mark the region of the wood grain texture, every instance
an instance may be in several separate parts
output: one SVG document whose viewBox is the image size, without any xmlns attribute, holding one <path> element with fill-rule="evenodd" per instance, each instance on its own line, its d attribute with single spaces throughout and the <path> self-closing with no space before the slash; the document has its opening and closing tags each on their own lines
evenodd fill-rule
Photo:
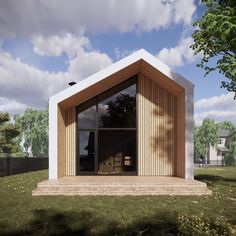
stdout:
<svg viewBox="0 0 236 236">
<path fill-rule="evenodd" d="M 138 73 L 140 66 L 141 61 L 138 61 L 128 66 L 121 70 L 109 76 L 85 89 L 80 92 L 75 94 L 69 98 L 64 100 L 65 101 L 60 102 L 60 106 L 64 108 L 66 108 L 78 105 L 92 98 L 101 93 L 130 78 Z"/>
<path fill-rule="evenodd" d="M 201 195 L 211 195 L 212 191 L 208 189 L 206 183 L 194 180 L 187 180 L 182 178 L 162 176 L 75 176 L 71 177 L 67 176 L 68 177 L 61 178 L 57 180 L 49 180 L 38 183 L 37 189 L 33 190 L 32 194 L 33 196 L 48 195 L 65 195 L 69 196 L 78 195 L 84 196 L 95 195 L 121 196 L 132 195 Z"/>
<path fill-rule="evenodd" d="M 58 151 L 58 177 L 64 177 L 66 173 L 65 168 L 66 164 L 65 151 L 65 132 L 66 134 L 65 125 L 65 110 L 59 106 L 58 107 L 58 143 L 58 147 L 57 145 Z"/>
<path fill-rule="evenodd" d="M 66 130 L 65 135 L 65 139 L 66 151 L 65 149 L 66 157 L 66 164 L 65 171 L 66 176 L 75 176 L 76 174 L 76 113 L 76 108 L 74 107 L 70 107 L 72 108 L 67 109 L 65 113 L 65 128 Z"/>
<path fill-rule="evenodd" d="M 138 175 L 176 176 L 176 117 L 176 97 L 164 89 L 159 85 L 142 74 L 140 74 L 138 80 L 138 119 Z"/>
<path fill-rule="evenodd" d="M 139 72 L 151 80 L 152 80 L 157 83 L 166 91 L 176 96 L 183 92 L 183 87 L 182 87 L 177 83 L 173 80 L 168 77 L 155 68 L 151 66 L 151 65 L 144 61 L 142 61 L 141 64 L 140 70 Z"/>
</svg>

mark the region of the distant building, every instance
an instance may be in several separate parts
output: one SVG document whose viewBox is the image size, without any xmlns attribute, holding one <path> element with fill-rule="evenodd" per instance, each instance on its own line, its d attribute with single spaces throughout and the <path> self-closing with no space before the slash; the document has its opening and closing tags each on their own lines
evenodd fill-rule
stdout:
<svg viewBox="0 0 236 236">
<path fill-rule="evenodd" d="M 224 165 L 224 159 L 229 150 L 227 146 L 228 146 L 229 141 L 230 131 L 228 130 L 223 129 L 219 129 L 218 132 L 218 143 L 216 147 L 214 147 L 210 146 L 207 159 L 207 164 L 216 165 Z"/>
<path fill-rule="evenodd" d="M 207 155 L 207 159 L 206 159 L 204 164 L 215 165 L 223 165 L 225 164 L 224 159 L 225 159 L 225 155 L 228 153 L 229 149 L 228 150 L 230 139 L 230 130 L 223 129 L 219 129 L 218 132 L 218 145 L 217 143 L 216 147 L 212 146 L 209 147 Z M 201 160 L 200 159 L 199 155 L 195 154 L 195 163 L 200 163 Z"/>
</svg>

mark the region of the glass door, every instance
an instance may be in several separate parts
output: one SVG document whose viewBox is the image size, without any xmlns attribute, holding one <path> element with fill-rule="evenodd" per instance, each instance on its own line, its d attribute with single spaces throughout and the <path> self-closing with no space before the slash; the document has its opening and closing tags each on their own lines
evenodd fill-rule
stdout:
<svg viewBox="0 0 236 236">
<path fill-rule="evenodd" d="M 79 153 L 78 158 L 77 172 L 82 174 L 83 173 L 90 172 L 94 172 L 95 170 L 95 131 L 79 131 L 78 139 L 79 143 L 78 152 Z"/>
</svg>

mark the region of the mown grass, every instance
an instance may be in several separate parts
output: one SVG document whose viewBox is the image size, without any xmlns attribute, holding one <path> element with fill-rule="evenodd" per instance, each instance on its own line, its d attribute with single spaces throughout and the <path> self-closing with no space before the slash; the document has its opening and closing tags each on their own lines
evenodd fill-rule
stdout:
<svg viewBox="0 0 236 236">
<path fill-rule="evenodd" d="M 180 234 L 191 235 L 191 232 L 187 233 L 183 230 L 183 222 L 179 219 L 183 216 L 191 219 L 191 217 L 198 217 L 202 220 L 209 219 L 212 223 L 217 222 L 221 225 L 234 228 L 236 223 L 236 168 L 223 167 L 221 168 L 203 168 L 195 170 L 195 178 L 202 181 L 207 182 L 209 187 L 213 192 L 213 196 L 160 196 L 106 197 L 102 196 L 80 197 L 76 196 L 70 197 L 47 197 L 32 197 L 31 192 L 35 188 L 37 183 L 47 178 L 47 171 L 40 171 L 0 178 L 0 235 L 173 235 Z M 230 234 L 227 230 L 226 235 L 233 235 L 236 231 L 232 230 Z"/>
</svg>

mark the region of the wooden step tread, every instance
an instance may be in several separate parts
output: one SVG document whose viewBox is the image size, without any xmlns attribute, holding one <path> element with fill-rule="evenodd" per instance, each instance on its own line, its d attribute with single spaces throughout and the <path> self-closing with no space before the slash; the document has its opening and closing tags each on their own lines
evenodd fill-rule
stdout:
<svg viewBox="0 0 236 236">
<path fill-rule="evenodd" d="M 90 195 L 94 196 L 97 195 L 112 195 L 116 196 L 135 195 L 208 195 L 212 193 L 207 187 L 206 183 L 194 180 L 188 180 L 175 177 L 139 176 L 78 176 L 74 177 L 64 177 L 60 179 L 56 180 L 47 180 L 37 184 L 37 189 L 32 192 L 32 196 L 49 195 L 66 195 L 64 196 L 75 195 L 83 196 Z"/>
</svg>

